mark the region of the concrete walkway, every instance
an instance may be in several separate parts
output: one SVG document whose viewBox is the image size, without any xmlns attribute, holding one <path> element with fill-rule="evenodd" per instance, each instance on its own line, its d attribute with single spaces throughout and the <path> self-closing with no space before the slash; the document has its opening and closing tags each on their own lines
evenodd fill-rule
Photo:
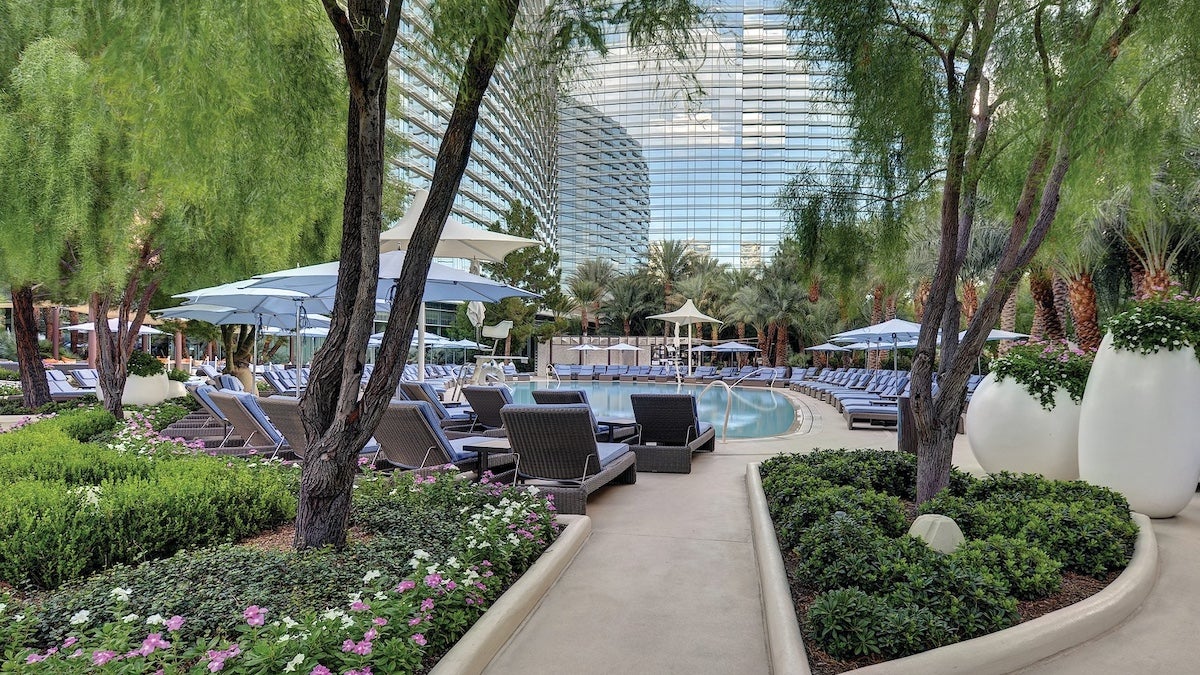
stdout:
<svg viewBox="0 0 1200 675">
<path fill-rule="evenodd" d="M 691 475 L 639 473 L 637 485 L 606 487 L 594 495 L 587 508 L 595 529 L 589 541 L 534 613 L 485 671 L 488 675 L 593 674 L 753 674 L 769 672 L 744 481 L 746 465 L 778 453 L 825 448 L 895 448 L 895 432 L 861 429 L 849 431 L 833 407 L 790 392 L 799 418 L 793 434 L 770 439 L 718 442 L 715 454 L 695 456 Z M 1154 522 L 1160 548 L 1160 579 L 1145 606 L 1115 631 L 1021 672 L 1034 673 L 1200 673 L 1200 646 L 1194 639 L 1195 598 L 1200 582 L 1200 503 L 1198 497 L 1179 518 Z M 966 471 L 980 472 L 963 435 L 955 446 L 955 464 Z"/>
</svg>

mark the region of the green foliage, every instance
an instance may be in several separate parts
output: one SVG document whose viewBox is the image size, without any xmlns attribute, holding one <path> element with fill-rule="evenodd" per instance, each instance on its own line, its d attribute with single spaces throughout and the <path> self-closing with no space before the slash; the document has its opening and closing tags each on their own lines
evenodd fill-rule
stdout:
<svg viewBox="0 0 1200 675">
<path fill-rule="evenodd" d="M 836 658 L 871 656 L 896 658 L 1006 628 L 1017 621 L 1016 600 L 1042 598 L 1060 588 L 1062 569 L 1101 576 L 1126 564 L 1136 532 L 1123 497 L 1112 491 L 1078 482 L 1049 481 L 1037 476 L 1001 473 L 982 481 L 956 471 L 949 487 L 920 510 L 954 517 L 968 539 L 956 552 L 945 556 L 905 533 L 907 521 L 899 498 L 912 501 L 916 459 L 907 453 L 861 450 L 821 450 L 808 454 L 779 455 L 762 462 L 763 486 L 782 547 L 794 551 L 798 584 L 816 595 L 805 619 L 807 629 L 820 648 Z"/>
<path fill-rule="evenodd" d="M 83 582 L 60 588 L 30 605 L 0 596 L 26 619 L 0 623 L 0 648 L 14 664 L 25 661 L 29 649 L 77 641 L 87 654 L 99 647 L 123 653 L 139 644 L 146 633 L 160 631 L 178 646 L 155 657 L 180 669 L 212 670 L 213 652 L 235 641 L 240 647 L 220 670 L 236 672 L 285 672 L 289 663 L 304 663 L 306 673 L 318 663 L 337 666 L 336 672 L 370 665 L 379 672 L 416 672 L 446 651 L 554 539 L 553 513 L 546 499 L 525 489 L 464 482 L 452 473 L 428 478 L 406 474 L 393 480 L 367 476 L 355 496 L 354 518 L 371 539 L 350 543 L 344 550 L 272 551 L 229 545 L 189 552 L 132 567 L 120 565 Z M 50 659 L 65 672 L 87 672 L 88 662 L 73 670 L 71 661 L 39 649 L 33 653 Z M 127 655 L 123 667 L 144 670 L 137 655 Z M 346 640 L 364 646 L 358 653 L 343 649 Z"/>
<path fill-rule="evenodd" d="M 1113 348 L 1143 354 L 1153 354 L 1162 349 L 1173 351 L 1192 347 L 1200 359 L 1200 299 L 1181 293 L 1167 297 L 1158 296 L 1138 301 L 1127 311 L 1110 318 L 1106 325 L 1107 330 L 1113 335 Z"/>
<path fill-rule="evenodd" d="M 188 372 L 182 369 L 176 368 L 171 368 L 167 373 L 169 380 L 186 383 L 190 378 L 190 376 Z"/>
<path fill-rule="evenodd" d="M 998 382 L 1008 378 L 1025 387 L 1030 396 L 1038 400 L 1044 409 L 1053 411 L 1055 395 L 1060 388 L 1067 392 L 1073 402 L 1080 403 L 1084 392 L 1094 356 L 1066 343 L 1057 344 L 1052 343 L 1032 342 L 1014 346 L 1006 353 L 991 363 L 991 368 Z"/>
<path fill-rule="evenodd" d="M 20 377 L 19 373 L 5 368 L 0 368 L 0 381 L 19 381 Z M 1 358 L 4 354 L 0 354 Z"/>
<path fill-rule="evenodd" d="M 127 364 L 127 370 L 129 375 L 147 377 L 157 375 L 163 373 L 166 369 L 163 363 L 149 353 L 138 350 L 134 350 L 129 357 Z"/>
<path fill-rule="evenodd" d="M 0 435 L 0 579 L 10 584 L 48 588 L 119 562 L 132 562 L 169 555 L 182 548 L 233 540 L 259 531 L 295 516 L 294 479 L 275 468 L 205 456 L 142 455 L 79 442 L 112 427 L 115 421 L 105 410 L 87 410 L 63 415 Z"/>
<path fill-rule="evenodd" d="M 12 333 L 6 330 L 0 330 L 0 359 L 9 360 L 15 360 L 17 355 L 15 339 Z"/>
</svg>

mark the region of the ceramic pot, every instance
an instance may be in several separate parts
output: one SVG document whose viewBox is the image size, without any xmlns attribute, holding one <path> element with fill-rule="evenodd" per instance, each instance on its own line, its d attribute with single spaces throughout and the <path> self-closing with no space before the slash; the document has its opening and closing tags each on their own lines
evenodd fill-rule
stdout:
<svg viewBox="0 0 1200 675">
<path fill-rule="evenodd" d="M 1040 474 L 1050 479 L 1071 480 L 1078 478 L 1078 431 L 1081 405 L 1072 401 L 1065 389 L 1059 388 L 1055 394 L 1053 410 L 1046 410 L 1027 388 L 1009 377 L 999 381 L 994 373 L 988 375 L 978 386 L 971 400 L 965 419 L 966 433 L 973 453 L 982 468 L 990 473 L 1005 471 Z"/>
<path fill-rule="evenodd" d="M 152 405 L 160 403 L 167 398 L 169 380 L 164 372 L 153 376 L 144 376 L 128 375 L 121 402 L 125 405 Z"/>
<path fill-rule="evenodd" d="M 1200 472 L 1200 418 L 1196 407 L 1200 397 L 1200 365 L 1192 348 L 1174 351 L 1161 351 L 1149 355 L 1114 349 L 1110 333 L 1105 338 L 1096 356 L 1082 402 L 1079 435 L 1079 477 L 1091 483 L 1110 487 L 1122 493 L 1128 500 L 1132 509 L 1153 518 L 1172 517 L 1184 509 L 1195 493 Z"/>
</svg>

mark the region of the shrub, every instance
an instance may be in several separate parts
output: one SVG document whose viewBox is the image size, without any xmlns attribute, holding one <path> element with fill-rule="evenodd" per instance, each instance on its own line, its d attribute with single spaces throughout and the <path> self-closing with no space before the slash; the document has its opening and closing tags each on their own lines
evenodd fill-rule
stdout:
<svg viewBox="0 0 1200 675">
<path fill-rule="evenodd" d="M 20 381 L 20 376 L 18 372 L 4 368 L 0 368 L 0 381 Z M 1 354 L 0 358 L 2 358 Z"/>
<path fill-rule="evenodd" d="M 811 491 L 782 509 L 775 519 L 779 533 L 781 546 L 788 548 L 795 546 L 800 535 L 814 524 L 837 513 L 841 513 L 861 524 L 875 528 L 887 536 L 898 536 L 906 530 L 907 522 L 900 499 L 871 490 L 843 486 L 824 488 Z"/>
<path fill-rule="evenodd" d="M 1009 378 L 1026 389 L 1027 393 L 1038 401 L 1045 410 L 1054 410 L 1056 392 L 1062 388 L 1074 402 L 1079 403 L 1082 398 L 1094 357 L 1092 353 L 1085 352 L 1065 342 L 1059 343 L 1031 342 L 1014 346 L 1006 353 L 991 363 L 997 382 Z"/>
<path fill-rule="evenodd" d="M 1027 600 L 1046 596 L 1058 591 L 1061 584 L 1061 563 L 1050 558 L 1043 550 L 1024 541 L 996 535 L 986 539 L 967 541 L 951 555 L 968 566 L 985 569 L 997 578 L 1006 583 L 1010 594 L 1019 599 Z"/>
<path fill-rule="evenodd" d="M 127 362 L 127 374 L 132 375 L 146 377 L 157 375 L 166 371 L 166 369 L 163 363 L 149 353 L 139 350 L 134 350 L 131 354 Z"/>
<path fill-rule="evenodd" d="M 187 371 L 177 368 L 171 368 L 167 373 L 168 379 L 180 382 L 189 382 L 190 376 Z"/>
<path fill-rule="evenodd" d="M 356 494 L 355 516 L 379 525 L 404 524 L 397 530 L 377 533 L 373 540 L 350 545 L 343 551 L 267 552 L 227 546 L 187 553 L 135 567 L 117 567 L 95 579 L 51 593 L 38 605 L 17 605 L 24 621 L 0 623 L 0 649 L 8 653 L 11 664 L 45 660 L 52 672 L 89 673 L 98 649 L 109 650 L 124 672 L 146 672 L 164 665 L 167 671 L 312 672 L 318 663 L 338 672 L 370 666 L 380 672 L 416 672 L 446 650 L 553 539 L 552 505 L 529 490 L 479 486 L 448 475 L 435 478 L 407 477 L 384 481 L 370 481 Z M 434 517 L 448 524 L 436 549 L 420 548 L 410 532 L 437 505 L 444 507 Z M 82 649 L 82 659 L 72 660 L 65 646 Z"/>
<path fill-rule="evenodd" d="M 88 441 L 102 433 L 111 430 L 117 426 L 117 421 L 113 415 L 103 408 L 93 407 L 73 410 L 59 414 L 44 423 L 60 430 L 69 437 L 79 441 Z"/>
</svg>

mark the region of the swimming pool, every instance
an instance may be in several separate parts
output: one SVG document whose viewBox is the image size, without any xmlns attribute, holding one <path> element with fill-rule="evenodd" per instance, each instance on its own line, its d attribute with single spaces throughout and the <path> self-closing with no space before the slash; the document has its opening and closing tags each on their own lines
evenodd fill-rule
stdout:
<svg viewBox="0 0 1200 675">
<path fill-rule="evenodd" d="M 633 418 L 629 397 L 630 393 L 689 393 L 699 396 L 704 386 L 672 383 L 573 381 L 569 382 L 527 382 L 507 383 L 512 388 L 514 401 L 518 403 L 533 403 L 532 389 L 571 389 L 584 390 L 598 418 Z M 768 388 L 737 387 L 732 390 L 733 400 L 729 420 L 728 438 L 756 438 L 779 435 L 787 432 L 796 421 L 796 411 L 785 396 Z M 709 389 L 697 402 L 700 420 L 713 423 L 719 439 L 722 433 L 728 393 L 724 387 L 718 385 Z"/>
</svg>

